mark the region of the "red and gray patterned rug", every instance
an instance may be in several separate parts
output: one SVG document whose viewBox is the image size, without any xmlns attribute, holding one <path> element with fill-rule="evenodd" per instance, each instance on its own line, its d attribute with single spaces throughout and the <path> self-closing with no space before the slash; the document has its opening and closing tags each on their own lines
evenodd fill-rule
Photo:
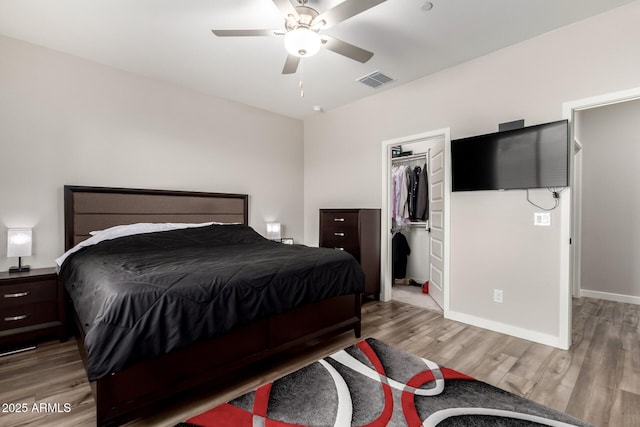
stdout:
<svg viewBox="0 0 640 427">
<path fill-rule="evenodd" d="M 245 426 L 283 427 L 306 426 L 466 426 L 589 426 L 583 422 L 562 413 L 497 388 L 375 340 L 369 338 L 233 400 L 187 420 L 179 427 L 200 426 L 240 427 Z"/>
</svg>

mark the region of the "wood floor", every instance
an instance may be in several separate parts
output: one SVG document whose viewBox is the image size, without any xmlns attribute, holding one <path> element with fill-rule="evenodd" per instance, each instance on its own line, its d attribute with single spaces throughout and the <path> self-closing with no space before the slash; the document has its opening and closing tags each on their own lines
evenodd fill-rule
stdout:
<svg viewBox="0 0 640 427">
<path fill-rule="evenodd" d="M 595 425 L 620 427 L 640 425 L 640 330 L 638 322 L 640 306 L 583 298 L 574 301 L 573 324 L 573 348 L 568 352 L 444 319 L 441 314 L 399 302 L 368 302 L 363 308 L 363 337 L 371 336 L 486 382 L 582 419 Z M 0 403 L 5 411 L 10 403 L 27 404 L 27 413 L 0 413 L 0 426 L 91 426 L 95 424 L 95 407 L 74 339 L 62 344 L 55 341 L 40 344 L 36 350 L 0 358 Z M 210 392 L 177 400 L 152 416 L 130 422 L 129 426 L 170 426 L 329 354 L 355 342 L 354 333 L 346 333 L 316 348 L 263 365 L 255 372 Z M 44 412 L 33 412 L 33 403 L 42 408 Z M 65 412 L 64 403 L 70 404 L 70 412 Z"/>
</svg>

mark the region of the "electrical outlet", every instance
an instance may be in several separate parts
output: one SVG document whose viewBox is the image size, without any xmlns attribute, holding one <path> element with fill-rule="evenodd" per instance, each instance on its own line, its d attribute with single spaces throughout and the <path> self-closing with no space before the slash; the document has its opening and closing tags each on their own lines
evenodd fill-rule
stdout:
<svg viewBox="0 0 640 427">
<path fill-rule="evenodd" d="M 497 303 L 503 303 L 503 290 L 498 289 L 494 289 L 493 301 Z"/>
<path fill-rule="evenodd" d="M 537 226 L 550 226 L 551 224 L 551 220 L 550 213 L 546 212 L 536 212 L 538 213 L 534 213 L 534 225 Z"/>
</svg>

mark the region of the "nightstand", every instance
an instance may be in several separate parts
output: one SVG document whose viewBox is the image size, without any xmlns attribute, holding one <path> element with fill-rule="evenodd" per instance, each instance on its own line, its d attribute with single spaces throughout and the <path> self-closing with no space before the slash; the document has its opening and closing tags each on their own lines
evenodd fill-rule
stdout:
<svg viewBox="0 0 640 427">
<path fill-rule="evenodd" d="M 66 340 L 66 318 L 62 286 L 54 268 L 39 268 L 26 272 L 14 273 L 0 272 L 0 349 L 4 350 L 13 348 L 23 344 L 33 342 L 37 338 L 45 335 L 56 334 L 61 341 Z"/>
</svg>

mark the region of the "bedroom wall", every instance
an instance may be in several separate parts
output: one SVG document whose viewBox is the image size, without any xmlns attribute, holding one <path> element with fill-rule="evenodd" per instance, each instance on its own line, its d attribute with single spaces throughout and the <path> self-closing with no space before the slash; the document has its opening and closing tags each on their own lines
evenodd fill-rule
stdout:
<svg viewBox="0 0 640 427">
<path fill-rule="evenodd" d="M 640 158 L 640 99 L 581 111 L 576 114 L 576 135 L 583 147 L 582 200 L 581 289 L 589 296 L 640 303 L 640 228 L 637 223 L 640 216 L 640 170 L 637 163 Z"/>
<path fill-rule="evenodd" d="M 499 123 L 524 118 L 527 125 L 562 119 L 563 102 L 638 86 L 640 71 L 640 50 L 636 47 L 640 36 L 640 1 L 476 59 L 433 75 L 385 91 L 344 107 L 305 120 L 305 242 L 317 245 L 318 227 L 318 209 L 325 207 L 381 207 L 381 142 L 387 140 L 450 126 L 452 139 L 495 131 Z M 559 227 L 560 207 L 551 213 L 551 228 L 533 227 L 533 213 L 539 210 L 527 203 L 523 191 L 454 193 L 451 198 L 450 301 L 451 317 L 542 342 L 558 344 L 561 283 L 559 255 L 562 244 Z M 532 199 L 544 206 L 553 205 L 550 195 L 546 190 L 532 191 Z M 504 304 L 492 303 L 493 288 L 504 289 Z M 393 70 L 381 70 L 393 76 Z"/>
<path fill-rule="evenodd" d="M 301 242 L 303 234 L 303 123 L 299 121 L 233 102 L 193 92 L 16 40 L 0 36 L 0 230 L 0 270 L 5 270 L 18 260 L 6 258 L 6 227 L 34 227 L 34 256 L 23 260 L 35 267 L 53 266 L 55 258 L 63 252 L 63 214 L 62 189 L 64 184 L 244 193 L 250 194 L 250 225 L 263 234 L 266 220 L 277 220 L 283 224 L 284 234 Z"/>
</svg>

